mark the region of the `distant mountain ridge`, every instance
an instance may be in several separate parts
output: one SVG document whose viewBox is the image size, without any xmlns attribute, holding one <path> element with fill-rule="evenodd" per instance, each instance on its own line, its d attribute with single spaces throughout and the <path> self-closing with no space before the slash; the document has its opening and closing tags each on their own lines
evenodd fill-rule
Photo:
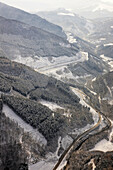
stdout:
<svg viewBox="0 0 113 170">
<path fill-rule="evenodd" d="M 54 34 L 52 34 L 41 29 L 15 20 L 11 20 L 1 17 L 0 18 L 0 46 L 2 51 L 11 59 L 15 59 L 19 57 L 29 57 L 33 58 L 33 57 L 37 56 L 36 60 L 37 59 L 38 61 L 38 57 L 51 57 L 67 56 L 71 56 L 76 55 L 76 54 L 78 51 L 78 47 L 73 45 L 69 44 L 69 42 L 61 37 L 58 36 Z"/>
<path fill-rule="evenodd" d="M 8 19 L 11 19 L 20 21 L 30 25 L 33 26 L 37 27 L 49 32 L 65 38 L 66 36 L 61 27 L 47 21 L 48 20 L 43 19 L 40 17 L 34 14 L 31 14 L 22 10 L 15 8 L 11 6 L 9 6 L 5 4 L 0 2 L 0 16 L 2 16 Z"/>
<path fill-rule="evenodd" d="M 113 17 L 113 4 L 108 2 L 98 1 L 98 2 L 93 4 L 93 1 L 89 6 L 78 10 L 77 12 L 82 16 L 83 16 L 88 19 L 93 19 L 100 18 L 100 19 L 102 18 Z"/>
<path fill-rule="evenodd" d="M 61 8 L 59 9 L 58 9 L 54 11 L 45 11 L 39 12 L 36 14 L 42 17 L 55 24 L 57 24 L 61 26 L 64 30 L 66 32 L 70 32 L 77 36 L 79 36 L 81 38 L 85 37 L 86 35 L 92 31 L 93 31 L 93 26 L 92 22 L 88 20 L 83 17 L 80 16 L 75 13 L 73 13 L 73 12 L 66 9 Z"/>
</svg>

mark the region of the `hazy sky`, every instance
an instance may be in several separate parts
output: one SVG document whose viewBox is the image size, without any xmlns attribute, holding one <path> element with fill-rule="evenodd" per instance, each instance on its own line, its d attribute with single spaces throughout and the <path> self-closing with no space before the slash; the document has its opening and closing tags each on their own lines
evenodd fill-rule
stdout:
<svg viewBox="0 0 113 170">
<path fill-rule="evenodd" d="M 113 5 L 113 0 L 0 0 L 0 2 L 2 2 L 15 7 L 26 10 L 27 11 L 35 11 L 48 10 L 56 9 L 61 7 L 66 8 L 70 8 L 76 10 L 77 8 L 81 8 L 86 7 L 92 4 L 99 3 L 100 1 L 103 2 L 112 3 Z"/>
</svg>

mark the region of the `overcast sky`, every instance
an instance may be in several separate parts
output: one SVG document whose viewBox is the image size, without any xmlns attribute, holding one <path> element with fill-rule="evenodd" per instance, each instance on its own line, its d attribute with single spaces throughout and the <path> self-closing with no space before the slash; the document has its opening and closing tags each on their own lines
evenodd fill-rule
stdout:
<svg viewBox="0 0 113 170">
<path fill-rule="evenodd" d="M 30 11 L 34 12 L 38 11 L 49 10 L 55 9 L 63 7 L 64 8 L 69 8 L 75 10 L 78 8 L 81 8 L 86 7 L 90 5 L 95 3 L 99 3 L 101 1 L 109 3 L 112 3 L 113 5 L 113 0 L 0 0 L 0 2 L 2 2 L 15 7 L 26 10 L 26 11 Z"/>
</svg>

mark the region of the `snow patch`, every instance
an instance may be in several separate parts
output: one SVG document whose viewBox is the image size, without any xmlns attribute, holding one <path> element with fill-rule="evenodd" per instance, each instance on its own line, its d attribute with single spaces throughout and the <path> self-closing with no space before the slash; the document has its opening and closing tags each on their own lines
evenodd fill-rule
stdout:
<svg viewBox="0 0 113 170">
<path fill-rule="evenodd" d="M 92 82 L 96 81 L 96 76 L 93 80 L 92 78 Z"/>
<path fill-rule="evenodd" d="M 113 137 L 113 121 L 111 120 L 110 119 L 112 127 L 109 137 L 109 141 L 111 142 Z"/>
<path fill-rule="evenodd" d="M 75 14 L 73 13 L 57 13 L 57 15 L 69 16 L 73 16 L 74 18 Z"/>
<path fill-rule="evenodd" d="M 61 144 L 61 135 L 58 140 L 58 146 L 55 153 L 56 157 L 59 158 L 58 154 Z"/>
<path fill-rule="evenodd" d="M 67 66 L 69 64 L 73 64 L 73 63 L 75 64 L 79 62 L 85 62 L 83 61 L 88 60 L 88 53 L 87 53 L 80 51 L 80 52 L 76 54 L 76 56 L 69 57 L 67 56 L 62 56 L 55 58 L 57 57 L 52 57 L 51 61 L 50 62 L 49 58 L 46 57 L 42 58 L 44 57 L 40 57 L 38 61 L 35 61 L 33 66 L 31 66 L 35 68 L 35 71 L 37 71 L 45 74 L 46 72 L 50 72 L 51 70 L 58 69 L 61 67 L 62 68 L 63 66 Z M 35 66 L 36 64 L 36 68 Z"/>
<path fill-rule="evenodd" d="M 112 97 L 112 92 L 110 88 L 107 84 L 106 80 L 104 78 L 104 82 L 108 90 L 111 97 Z"/>
<path fill-rule="evenodd" d="M 95 108 L 94 110 L 90 105 L 86 103 L 84 99 L 85 99 L 86 96 L 85 93 L 84 93 L 78 89 L 76 88 L 72 88 L 71 86 L 72 91 L 80 98 L 80 104 L 84 105 L 86 107 L 90 108 L 90 112 L 92 113 L 94 123 L 95 125 L 98 121 L 98 115 L 96 111 L 95 112 Z"/>
<path fill-rule="evenodd" d="M 20 63 L 22 63 L 33 68 L 34 70 L 35 68 L 35 71 L 43 72 L 43 70 L 50 70 L 51 68 L 55 68 L 55 67 L 57 68 L 63 66 L 65 66 L 69 64 L 74 63 L 82 62 L 88 59 L 88 54 L 83 52 L 80 52 L 75 55 L 77 56 L 68 57 L 68 56 L 52 57 L 51 58 L 47 57 L 40 57 L 36 56 L 32 57 L 23 57 L 19 55 L 18 55 L 16 59 L 12 60 Z"/>
<path fill-rule="evenodd" d="M 99 103 L 101 103 L 101 98 L 99 94 L 98 100 L 99 98 Z"/>
<path fill-rule="evenodd" d="M 53 111 L 57 111 L 55 110 L 59 109 L 63 110 L 64 113 L 63 114 L 65 117 L 70 118 L 71 116 L 69 108 L 67 111 L 65 108 L 64 108 L 60 106 L 55 103 L 46 101 L 45 100 L 42 100 L 38 102 L 41 103 L 41 104 L 46 106 Z M 54 113 L 52 113 L 53 118 L 54 117 Z"/>
<path fill-rule="evenodd" d="M 52 162 L 48 162 L 44 160 L 41 161 L 35 164 L 29 166 L 29 170 L 46 170 L 44 169 L 48 170 L 52 170 L 54 166 L 54 162 L 50 161 Z"/>
<path fill-rule="evenodd" d="M 100 41 L 102 41 L 106 40 L 106 38 L 100 38 Z"/>
<path fill-rule="evenodd" d="M 99 4 L 95 9 L 94 8 L 92 12 L 100 11 L 105 10 L 110 11 L 108 12 L 113 12 L 113 6 L 112 6 L 105 4 L 101 4 L 103 3 Z"/>
<path fill-rule="evenodd" d="M 67 37 L 67 39 L 69 42 L 70 43 L 77 43 L 76 39 L 75 39 L 71 33 L 66 33 Z"/>
<path fill-rule="evenodd" d="M 60 43 L 58 44 L 63 47 L 70 48 L 72 46 L 70 44 Z"/>
<path fill-rule="evenodd" d="M 95 170 L 96 166 L 95 167 L 94 159 L 91 159 L 89 163 L 88 164 L 88 165 L 92 164 L 93 168 L 92 170 Z"/>
<path fill-rule="evenodd" d="M 92 125 L 88 124 L 83 128 L 78 128 L 80 129 L 76 128 L 69 134 L 77 135 L 77 136 L 86 131 L 92 127 Z"/>
<path fill-rule="evenodd" d="M 8 107 L 8 106 L 4 104 L 3 106 L 3 110 L 1 110 L 5 113 L 6 117 L 8 117 L 15 122 L 18 123 L 19 126 L 24 129 L 25 132 L 29 132 L 29 133 L 33 138 L 34 140 L 38 142 L 39 145 L 43 146 L 44 144 L 44 146 L 47 145 L 47 141 L 42 134 L 39 133 L 37 129 L 35 129 L 24 121 L 16 114 L 15 114 L 13 110 Z"/>
<path fill-rule="evenodd" d="M 107 62 L 111 68 L 110 72 L 111 71 L 113 71 L 113 59 L 109 57 L 104 56 L 104 54 L 100 55 L 100 56 L 104 62 Z"/>
<path fill-rule="evenodd" d="M 113 66 L 113 61 L 111 61 L 108 63 L 112 68 Z"/>
<path fill-rule="evenodd" d="M 73 139 L 69 136 L 68 135 L 66 136 L 62 139 L 62 146 L 64 149 L 64 151 L 67 147 L 68 149 L 68 147 L 73 141 Z"/>
<path fill-rule="evenodd" d="M 108 104 L 113 105 L 113 100 L 109 101 L 108 100 Z"/>
<path fill-rule="evenodd" d="M 93 33 L 94 29 L 93 25 L 91 21 L 87 21 L 85 27 L 89 32 L 89 33 Z"/>
<path fill-rule="evenodd" d="M 74 9 L 68 8 L 66 8 L 67 11 L 72 12 L 73 10 Z"/>
<path fill-rule="evenodd" d="M 109 140 L 104 139 L 97 143 L 95 146 L 91 151 L 95 151 L 96 150 L 105 152 L 112 151 L 113 151 L 113 143 L 110 141 L 112 141 L 113 133 L 113 121 L 109 119 L 111 122 L 112 127 L 111 131 L 109 135 Z"/>
<path fill-rule="evenodd" d="M 87 87 L 86 87 L 93 95 L 97 95 L 97 93 L 91 90 Z"/>
<path fill-rule="evenodd" d="M 113 43 L 108 43 L 110 44 L 104 44 L 104 47 L 109 46 L 113 46 Z"/>
<path fill-rule="evenodd" d="M 46 101 L 45 100 L 42 100 L 38 102 L 41 103 L 41 104 L 46 106 L 53 111 L 56 111 L 56 109 L 63 109 L 64 111 L 64 108 L 60 106 L 55 103 Z"/>
<path fill-rule="evenodd" d="M 107 139 L 104 139 L 102 140 L 98 143 L 97 143 L 93 149 L 89 151 L 103 151 L 104 152 L 113 151 L 113 143 L 110 143 L 112 142 L 105 140 Z"/>
</svg>

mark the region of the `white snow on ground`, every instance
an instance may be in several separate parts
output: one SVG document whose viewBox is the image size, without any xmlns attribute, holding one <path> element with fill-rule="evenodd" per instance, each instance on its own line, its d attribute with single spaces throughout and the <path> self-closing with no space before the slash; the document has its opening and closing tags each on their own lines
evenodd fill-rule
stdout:
<svg viewBox="0 0 113 170">
<path fill-rule="evenodd" d="M 112 68 L 113 66 L 113 61 L 111 61 L 108 63 Z"/>
<path fill-rule="evenodd" d="M 80 52 L 77 53 L 76 56 L 68 57 L 68 56 L 52 57 L 53 58 L 45 57 L 40 57 L 36 56 L 32 57 L 21 57 L 19 54 L 16 58 L 16 59 L 13 60 L 20 63 L 22 63 L 35 69 L 35 70 L 40 72 L 45 70 L 49 70 L 53 68 L 57 68 L 63 66 L 67 66 L 67 65 L 72 63 L 85 62 L 83 61 L 88 60 L 88 54 L 80 51 Z"/>
<path fill-rule="evenodd" d="M 108 104 L 113 105 L 113 100 L 109 100 L 111 101 L 108 101 Z"/>
<path fill-rule="evenodd" d="M 90 77 L 90 75 L 86 74 L 83 76 L 74 76 L 70 70 L 69 71 L 68 66 L 60 66 L 62 67 L 48 69 L 47 71 L 45 68 L 45 71 L 40 71 L 40 72 L 49 76 L 52 76 L 57 79 L 63 81 L 71 79 L 72 81 L 72 79 L 76 81 L 77 82 L 79 82 L 80 79 L 84 79 Z M 60 73 L 61 74 L 58 73 L 59 71 Z M 66 70 L 68 71 L 65 71 Z"/>
<path fill-rule="evenodd" d="M 55 153 L 48 153 L 46 156 L 46 158 L 41 160 L 35 164 L 29 165 L 29 170 L 46 170 L 44 169 L 49 170 L 53 170 L 54 167 L 57 162 L 59 157 L 58 154 L 59 149 L 61 144 L 61 137 L 59 137 L 58 142 L 58 146 Z"/>
<path fill-rule="evenodd" d="M 62 146 L 64 149 L 64 151 L 67 147 L 68 149 L 68 147 L 73 141 L 73 139 L 69 136 L 68 135 L 66 136 L 62 139 Z"/>
<path fill-rule="evenodd" d="M 41 146 L 45 145 L 44 146 L 48 143 L 47 142 L 43 135 L 38 132 L 39 131 L 35 129 L 24 121 L 16 114 L 15 114 L 13 110 L 8 107 L 8 106 L 4 104 L 3 106 L 3 110 L 1 110 L 5 113 L 6 117 L 8 117 L 15 122 L 18 123 L 19 126 L 24 129 L 25 132 L 29 132 L 29 133 L 37 143 Z"/>
<path fill-rule="evenodd" d="M 113 43 L 108 43 L 110 44 L 104 44 L 105 48 L 107 46 L 113 46 Z"/>
<path fill-rule="evenodd" d="M 55 103 L 46 101 L 45 100 L 42 100 L 38 102 L 41 103 L 41 104 L 46 106 L 53 111 L 56 111 L 56 109 L 63 109 L 64 111 L 64 108 L 60 106 Z"/>
<path fill-rule="evenodd" d="M 51 70 L 65 66 L 67 66 L 69 64 L 75 64 L 79 62 L 83 62 L 87 60 L 88 60 L 88 53 L 80 51 L 80 52 L 76 54 L 76 56 L 69 57 L 65 56 L 57 57 L 57 58 L 55 57 L 54 56 L 50 62 L 47 57 L 44 57 L 43 60 L 44 62 L 41 61 L 42 66 L 41 64 L 40 66 L 40 59 L 42 59 L 40 56 L 39 60 L 35 61 L 36 66 L 38 68 L 34 69 L 39 72 L 44 73 L 47 71 L 51 71 Z M 33 66 L 34 68 L 35 66 L 35 65 Z"/>
<path fill-rule="evenodd" d="M 87 21 L 85 27 L 89 32 L 89 33 L 93 33 L 94 31 L 94 27 L 92 23 L 92 21 L 88 20 Z"/>
<path fill-rule="evenodd" d="M 62 160 L 62 162 L 58 168 L 57 169 L 57 170 L 61 170 L 66 166 L 67 162 L 66 158 L 63 162 Z"/>
<path fill-rule="evenodd" d="M 74 10 L 70 8 L 66 8 L 65 10 L 71 12 Z"/>
<path fill-rule="evenodd" d="M 99 103 L 101 103 L 101 98 L 99 94 L 98 100 L 99 98 Z"/>
<path fill-rule="evenodd" d="M 61 15 L 68 16 L 73 16 L 74 17 L 75 16 L 74 13 L 57 13 L 57 15 Z"/>
<path fill-rule="evenodd" d="M 102 5 L 102 3 L 100 4 L 94 9 L 93 10 L 92 12 L 101 11 L 102 10 L 106 10 L 110 12 L 113 12 L 113 6 L 112 5 L 108 5 L 103 3 Z"/>
<path fill-rule="evenodd" d="M 111 71 L 113 71 L 113 59 L 109 57 L 104 56 L 104 54 L 100 55 L 100 56 L 104 62 L 107 62 L 111 68 L 110 72 Z"/>
<path fill-rule="evenodd" d="M 87 61 L 88 61 L 89 57 L 88 58 L 88 53 L 86 52 L 82 52 L 82 54 Z"/>
<path fill-rule="evenodd" d="M 104 78 L 104 82 L 108 90 L 111 97 L 112 97 L 112 92 L 110 88 L 107 84 L 106 80 Z"/>
<path fill-rule="evenodd" d="M 92 94 L 97 95 L 97 93 L 93 91 L 86 87 Z"/>
<path fill-rule="evenodd" d="M 112 142 L 105 140 L 107 139 L 104 139 L 102 140 L 98 143 L 97 143 L 93 149 L 90 151 L 96 151 L 97 150 L 105 152 L 109 151 L 113 151 L 113 143 L 110 143 Z"/>
<path fill-rule="evenodd" d="M 41 103 L 41 104 L 46 106 L 53 111 L 57 111 L 55 110 L 60 109 L 64 111 L 63 115 L 66 117 L 69 117 L 67 118 L 71 117 L 70 110 L 69 109 L 67 110 L 64 108 L 60 106 L 55 103 L 46 101 L 45 100 L 42 100 L 38 102 Z M 53 116 L 54 118 L 54 114 L 53 112 Z"/>
<path fill-rule="evenodd" d="M 67 37 L 67 39 L 69 42 L 70 43 L 77 43 L 76 39 L 75 39 L 71 33 L 66 33 Z"/>
<path fill-rule="evenodd" d="M 91 112 L 93 117 L 94 123 L 95 125 L 97 123 L 99 118 L 98 119 L 98 115 L 96 111 L 89 105 L 84 101 L 85 97 L 85 95 L 82 91 L 82 94 L 81 91 L 79 89 L 75 88 L 72 88 L 71 86 L 72 91 L 80 98 L 80 103 L 86 107 L 90 108 L 90 112 Z"/>
<path fill-rule="evenodd" d="M 30 165 L 29 170 L 39 170 L 37 169 L 46 170 L 44 169 L 48 170 L 52 170 L 56 163 L 57 163 L 58 159 L 58 150 L 60 146 L 61 142 L 62 144 L 62 145 L 64 148 L 71 143 L 73 139 L 69 136 L 65 136 L 67 137 L 63 138 L 63 140 L 61 140 L 60 136 L 58 142 L 58 147 L 55 153 L 51 153 L 51 155 L 47 155 L 46 157 L 48 158 L 46 160 L 42 160 L 36 164 L 32 165 Z M 85 104 L 84 97 L 85 99 L 85 94 L 81 94 L 81 90 L 80 92 L 79 89 L 72 88 L 72 89 L 75 93 L 75 94 L 79 95 L 77 96 L 81 98 L 80 99 L 81 104 L 83 104 L 85 106 L 90 107 L 91 113 L 92 113 L 94 121 L 94 123 L 97 123 L 98 119 L 98 115 L 94 109 L 92 108 L 86 103 Z M 83 131 L 87 130 L 92 127 L 92 125 L 88 125 L 85 127 L 80 129 L 76 129 L 72 132 L 75 134 L 80 135 L 78 134 L 85 132 Z M 65 157 L 57 170 L 60 170 L 67 164 L 66 157 Z M 71 132 L 70 134 L 72 134 Z"/>
<path fill-rule="evenodd" d="M 100 41 L 102 41 L 106 40 L 106 38 L 100 38 Z"/>
<path fill-rule="evenodd" d="M 104 60 L 102 61 L 112 61 L 112 58 L 108 57 L 103 54 L 99 56 Z"/>
<path fill-rule="evenodd" d="M 78 79 L 79 77 L 78 76 L 74 77 L 72 73 L 68 68 L 67 66 L 63 66 L 60 68 L 54 68 L 50 70 L 46 70 L 43 72 L 41 73 L 43 73 L 49 76 L 49 75 L 52 76 L 53 76 L 59 80 L 67 78 L 65 79 Z M 68 73 L 67 73 L 63 70 L 68 69 Z M 56 73 L 59 71 L 62 73 L 60 74 Z"/>
<path fill-rule="evenodd" d="M 96 81 L 96 76 L 93 80 L 92 78 L 92 82 Z"/>
<path fill-rule="evenodd" d="M 33 165 L 31 165 L 29 166 L 29 170 L 46 170 L 44 169 L 49 170 L 53 170 L 53 169 L 59 158 L 58 153 L 59 149 L 61 145 L 62 144 L 64 148 L 67 146 L 69 146 L 73 140 L 70 136 L 66 136 L 65 139 L 64 137 L 62 141 L 60 136 L 58 140 L 58 146 L 55 153 L 50 153 L 46 155 L 46 159 L 44 161 L 44 159 Z M 66 165 L 67 162 L 64 158 L 64 160 L 61 164 L 57 170 L 61 170 L 62 166 L 63 168 L 65 164 Z"/>
<path fill-rule="evenodd" d="M 58 44 L 63 47 L 70 48 L 72 46 L 70 44 L 60 43 Z"/>
<path fill-rule="evenodd" d="M 94 159 L 91 159 L 89 163 L 88 164 L 88 165 L 92 164 L 93 168 L 92 170 L 95 170 L 96 166 L 95 167 Z"/>
<path fill-rule="evenodd" d="M 88 124 L 83 128 L 78 128 L 80 129 L 76 128 L 75 128 L 70 134 L 78 135 L 84 132 L 92 127 L 92 125 Z"/>
<path fill-rule="evenodd" d="M 109 135 L 109 140 L 104 139 L 97 143 L 93 149 L 90 151 L 94 151 L 97 150 L 105 152 L 109 151 L 113 151 L 113 143 L 111 141 L 113 137 L 113 121 L 111 121 L 112 125 L 112 127 L 111 131 Z"/>
<path fill-rule="evenodd" d="M 54 164 L 51 160 L 51 162 L 47 162 L 44 160 L 41 161 L 35 164 L 29 166 L 29 170 L 52 170 L 54 166 Z"/>
<path fill-rule="evenodd" d="M 113 121 L 111 120 L 110 119 L 112 126 L 112 127 L 111 131 L 109 135 L 109 140 L 111 143 L 113 136 Z"/>
<path fill-rule="evenodd" d="M 48 59 L 47 57 L 42 57 L 34 56 L 34 58 L 30 57 L 23 57 L 19 55 L 18 55 L 16 59 L 12 60 L 23 64 L 24 64 L 31 67 L 35 69 L 38 69 L 38 67 L 42 67 L 48 65 L 52 64 L 51 63 Z"/>
<path fill-rule="evenodd" d="M 58 140 L 58 146 L 55 153 L 56 157 L 59 158 L 58 154 L 61 144 L 61 135 Z"/>
</svg>

